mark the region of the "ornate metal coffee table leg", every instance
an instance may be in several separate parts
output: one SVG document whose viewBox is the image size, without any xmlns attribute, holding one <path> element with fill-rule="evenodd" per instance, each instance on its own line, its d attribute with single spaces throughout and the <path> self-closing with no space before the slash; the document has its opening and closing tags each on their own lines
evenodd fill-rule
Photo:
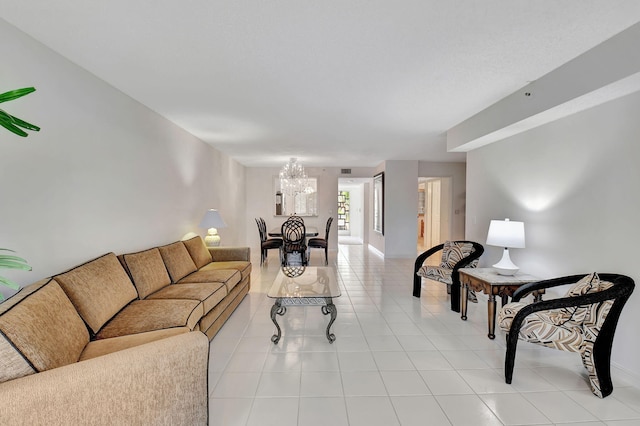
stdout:
<svg viewBox="0 0 640 426">
<path fill-rule="evenodd" d="M 322 313 L 325 315 L 331 314 L 331 318 L 327 327 L 326 332 L 326 336 L 330 343 L 332 343 L 337 339 L 333 333 L 330 333 L 330 329 L 336 318 L 337 314 L 337 310 L 336 306 L 332 302 L 332 298 L 328 297 L 329 298 L 325 298 L 326 305 L 323 305 L 321 309 Z"/>
<path fill-rule="evenodd" d="M 271 337 L 271 341 L 275 344 L 278 343 L 281 337 L 281 329 L 276 320 L 276 314 L 281 316 L 286 313 L 286 307 L 281 304 L 282 301 L 279 297 L 275 302 L 271 309 L 271 318 L 277 329 L 277 334 L 275 334 Z"/>
</svg>

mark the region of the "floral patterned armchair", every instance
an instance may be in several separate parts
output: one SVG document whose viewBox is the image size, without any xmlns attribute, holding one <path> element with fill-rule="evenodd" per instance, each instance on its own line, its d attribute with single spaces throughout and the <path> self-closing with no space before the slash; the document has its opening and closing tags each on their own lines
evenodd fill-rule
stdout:
<svg viewBox="0 0 640 426">
<path fill-rule="evenodd" d="M 518 339 L 556 349 L 580 353 L 583 364 L 588 373 L 591 389 L 596 396 L 603 398 L 609 395 L 613 389 L 610 372 L 610 357 L 616 327 L 621 311 L 634 289 L 634 281 L 629 277 L 617 274 L 599 274 L 594 273 L 587 275 L 577 275 L 558 278 L 523 285 L 514 294 L 511 303 L 505 305 L 501 310 L 498 317 L 499 326 L 507 333 L 507 346 L 505 362 L 505 381 L 510 384 L 512 380 L 516 350 Z M 519 301 L 534 290 L 549 288 L 567 284 L 573 284 L 564 297 L 527 304 Z"/>
<path fill-rule="evenodd" d="M 423 277 L 437 281 L 446 284 L 451 290 L 451 311 L 460 312 L 460 286 L 459 275 L 457 271 L 461 268 L 471 268 L 477 266 L 478 260 L 484 251 L 484 247 L 480 244 L 472 241 L 446 241 L 445 243 L 435 246 L 419 255 L 415 261 L 414 270 L 413 297 L 420 297 L 422 284 L 421 279 Z M 439 266 L 422 265 L 426 259 L 442 250 L 442 258 Z"/>
</svg>

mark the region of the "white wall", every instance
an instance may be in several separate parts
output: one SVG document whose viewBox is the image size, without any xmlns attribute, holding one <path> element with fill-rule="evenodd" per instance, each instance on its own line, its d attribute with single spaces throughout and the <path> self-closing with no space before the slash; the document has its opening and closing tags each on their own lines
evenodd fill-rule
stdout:
<svg viewBox="0 0 640 426">
<path fill-rule="evenodd" d="M 3 59 L 0 82 L 2 92 L 22 87 L 35 86 L 38 91 L 23 98 L 1 105 L 6 111 L 40 126 L 41 131 L 23 139 L 0 128 L 0 201 L 1 205 L 0 246 L 16 250 L 34 267 L 32 272 L 0 270 L 0 274 L 15 280 L 23 285 L 64 270 L 109 251 L 120 253 L 143 249 L 177 240 L 190 230 L 203 235 L 206 231 L 196 227 L 207 208 L 218 208 L 229 228 L 219 230 L 224 246 L 245 243 L 244 225 L 245 197 L 244 167 L 77 66 L 0 20 L 0 55 Z"/>
<path fill-rule="evenodd" d="M 417 180 L 418 176 L 418 161 L 397 161 L 385 161 L 384 226 L 385 248 L 384 252 L 386 258 L 416 258 L 417 242 L 416 223 L 418 204 Z"/>
<path fill-rule="evenodd" d="M 467 238 L 485 243 L 490 219 L 508 218 L 525 222 L 526 249 L 511 249 L 511 258 L 525 272 L 545 278 L 596 271 L 627 274 L 640 284 L 640 271 L 637 266 L 637 246 L 640 239 L 638 220 L 640 209 L 640 144 L 637 139 L 640 134 L 640 92 L 625 97 L 470 152 L 467 159 Z M 614 344 L 611 363 L 627 372 L 640 384 L 640 361 L 637 355 L 640 351 L 637 326 L 640 322 L 640 292 L 637 288 L 622 313 Z M 500 248 L 485 246 L 487 250 L 481 261 L 487 265 L 499 260 Z"/>
</svg>

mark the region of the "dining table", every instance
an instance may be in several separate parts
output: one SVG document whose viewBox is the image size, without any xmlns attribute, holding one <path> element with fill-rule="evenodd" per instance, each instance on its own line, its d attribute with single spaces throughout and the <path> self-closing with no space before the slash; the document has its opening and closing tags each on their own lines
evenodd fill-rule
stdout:
<svg viewBox="0 0 640 426">
<path fill-rule="evenodd" d="M 317 237 L 318 235 L 318 231 L 317 227 L 311 226 L 306 226 L 305 229 L 305 237 L 309 238 L 310 237 Z M 269 230 L 268 235 L 269 237 L 273 237 L 282 238 L 281 227 L 276 227 L 278 228 L 273 228 Z"/>
</svg>

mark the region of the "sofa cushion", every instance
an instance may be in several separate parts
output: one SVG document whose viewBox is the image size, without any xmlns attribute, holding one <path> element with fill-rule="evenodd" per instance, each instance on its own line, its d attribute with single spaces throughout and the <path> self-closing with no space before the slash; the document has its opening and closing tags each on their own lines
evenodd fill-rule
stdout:
<svg viewBox="0 0 640 426">
<path fill-rule="evenodd" d="M 176 335 L 191 332 L 187 327 L 176 327 L 171 329 L 158 330 L 149 332 L 92 341 L 88 343 L 80 357 L 80 361 L 89 359 L 115 352 L 170 337 Z"/>
<path fill-rule="evenodd" d="M 155 292 L 171 283 L 171 279 L 168 274 L 167 269 L 158 248 L 152 249 L 136 253 L 126 254 L 122 256 L 123 262 L 129 273 L 141 299 L 145 298 L 150 294 Z"/>
<path fill-rule="evenodd" d="M 241 273 L 241 281 L 250 276 L 251 272 L 251 263 L 247 261 L 215 261 L 200 269 L 200 271 L 207 271 L 231 269 L 235 269 Z"/>
<path fill-rule="evenodd" d="M 198 269 L 212 262 L 212 258 L 210 253 L 201 237 L 199 236 L 183 241 L 183 242 L 196 266 Z"/>
<path fill-rule="evenodd" d="M 145 299 L 132 302 L 108 322 L 96 335 L 97 339 L 109 338 L 177 327 L 187 327 L 193 331 L 203 315 L 203 304 L 196 300 L 184 300 Z"/>
<path fill-rule="evenodd" d="M 77 362 L 89 339 L 88 330 L 67 296 L 54 279 L 47 279 L 26 287 L 13 297 L 1 305 L 0 318 L 0 332 L 1 336 L 0 351 L 0 382 L 36 372 L 43 371 Z"/>
<path fill-rule="evenodd" d="M 181 241 L 164 246 L 158 248 L 171 278 L 172 282 L 177 282 L 187 275 L 197 270 L 197 268 L 185 246 Z"/>
<path fill-rule="evenodd" d="M 228 292 L 240 282 L 242 277 L 240 272 L 234 269 L 210 269 L 204 268 L 183 278 L 178 284 L 195 283 L 223 283 L 226 287 Z"/>
<path fill-rule="evenodd" d="M 54 277 L 65 292 L 82 318 L 93 332 L 97 333 L 103 325 L 130 302 L 138 297 L 137 291 L 114 253 L 109 253 L 75 268 L 67 272 Z"/>
<path fill-rule="evenodd" d="M 204 316 L 215 307 L 227 294 L 227 289 L 223 283 L 215 283 L 209 282 L 207 283 L 173 284 L 162 289 L 150 295 L 147 299 L 181 299 L 196 300 L 203 303 Z M 233 271 L 238 275 L 237 271 Z"/>
</svg>

